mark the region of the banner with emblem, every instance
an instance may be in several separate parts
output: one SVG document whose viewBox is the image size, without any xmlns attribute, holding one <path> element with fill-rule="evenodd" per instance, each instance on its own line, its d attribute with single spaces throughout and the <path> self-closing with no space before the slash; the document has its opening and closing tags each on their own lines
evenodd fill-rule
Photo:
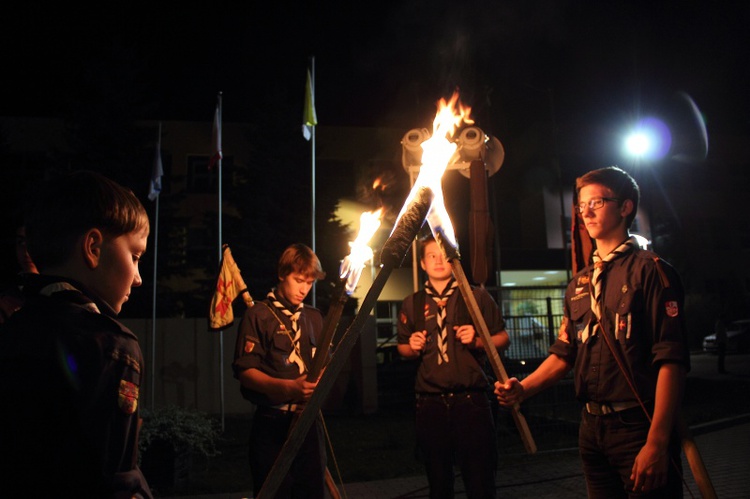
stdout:
<svg viewBox="0 0 750 499">
<path fill-rule="evenodd" d="M 240 294 L 248 307 L 254 306 L 254 302 L 241 275 L 240 270 L 235 261 L 228 245 L 224 243 L 220 269 L 214 294 L 210 304 L 209 319 L 209 329 L 213 331 L 219 331 L 231 325 L 234 321 L 233 302 Z"/>
</svg>

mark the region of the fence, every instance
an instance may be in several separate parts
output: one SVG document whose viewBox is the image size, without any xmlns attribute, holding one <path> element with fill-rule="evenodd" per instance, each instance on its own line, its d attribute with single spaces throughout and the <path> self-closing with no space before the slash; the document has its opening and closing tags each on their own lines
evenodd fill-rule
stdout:
<svg viewBox="0 0 750 499">
<path fill-rule="evenodd" d="M 157 407 L 172 404 L 214 414 L 241 414 L 250 411 L 250 405 L 240 395 L 237 381 L 233 377 L 231 367 L 237 323 L 221 333 L 208 332 L 206 319 L 158 319 L 154 336 L 150 319 L 123 320 L 139 336 L 147 368 L 147 383 L 142 387 L 141 400 L 145 407 Z M 382 302 L 377 304 L 375 320 L 367 323 L 347 364 L 330 396 L 330 406 L 351 404 L 366 414 L 393 402 L 408 408 L 413 402 L 414 363 L 404 362 L 396 352 L 396 323 L 400 302 Z M 523 378 L 542 361 L 561 321 L 563 289 L 557 288 L 520 288 L 488 289 L 502 308 L 511 340 L 511 348 L 502 355 L 508 375 Z M 522 409 L 540 449 L 568 446 L 577 432 L 578 405 L 574 398 L 570 379 L 564 379 L 561 383 L 525 402 Z M 511 416 L 500 408 L 498 415 L 498 432 L 500 449 L 511 449 L 521 444 Z M 355 394 L 353 402 L 345 397 Z"/>
</svg>

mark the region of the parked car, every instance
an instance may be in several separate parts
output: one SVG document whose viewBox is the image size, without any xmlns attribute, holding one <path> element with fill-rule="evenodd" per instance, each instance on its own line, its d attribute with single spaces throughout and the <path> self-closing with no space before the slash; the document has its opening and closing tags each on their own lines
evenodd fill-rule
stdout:
<svg viewBox="0 0 750 499">
<path fill-rule="evenodd" d="M 727 353 L 746 353 L 750 352 L 750 319 L 742 319 L 730 323 L 727 327 Z M 717 353 L 716 334 L 711 334 L 704 337 L 702 346 L 704 351 L 710 353 Z"/>
</svg>

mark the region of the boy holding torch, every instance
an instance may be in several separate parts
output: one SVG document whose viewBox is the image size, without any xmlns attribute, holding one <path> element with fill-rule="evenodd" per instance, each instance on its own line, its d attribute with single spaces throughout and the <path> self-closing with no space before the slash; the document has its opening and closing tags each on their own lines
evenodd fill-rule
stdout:
<svg viewBox="0 0 750 499">
<path fill-rule="evenodd" d="M 398 351 L 402 357 L 409 359 L 420 358 L 415 382 L 417 446 L 425 462 L 431 498 L 454 497 L 453 464 L 459 464 L 468 498 L 495 498 L 495 477 L 497 458 L 495 426 L 488 396 L 492 389 L 483 368 L 486 356 L 481 336 L 477 334 L 452 272 L 452 267 L 431 235 L 419 242 L 420 263 L 428 278 L 425 289 L 407 297 L 402 304 L 398 326 Z M 483 288 L 472 288 L 488 327 L 495 347 L 502 351 L 510 344 L 500 309 Z"/>
<path fill-rule="evenodd" d="M 579 432 L 579 446 L 589 498 L 682 498 L 680 446 L 676 425 L 690 359 L 684 315 L 684 294 L 680 279 L 674 269 L 652 252 L 642 249 L 628 231 L 639 207 L 639 187 L 631 176 L 616 166 L 592 171 L 577 179 L 578 213 L 596 246 L 592 263 L 574 276 L 566 290 L 563 322 L 549 356 L 537 369 L 522 381 L 512 377 L 505 383 L 496 382 L 495 393 L 501 405 L 517 404 L 559 381 L 572 369 L 577 397 L 584 405 Z"/>
<path fill-rule="evenodd" d="M 233 365 L 234 375 L 240 381 L 242 396 L 256 405 L 249 442 L 249 456 L 254 492 L 257 497 L 285 442 L 295 418 L 295 414 L 311 397 L 319 380 L 309 381 L 307 376 L 323 326 L 323 316 L 318 309 L 303 304 L 315 281 L 326 277 L 319 260 L 310 247 L 303 244 L 293 244 L 284 251 L 278 263 L 278 286 L 269 292 L 266 299 L 247 309 L 239 326 Z M 324 499 L 325 495 L 326 452 L 322 425 L 319 418 L 307 434 L 289 472 L 284 478 L 275 497 L 300 497 Z"/>
</svg>

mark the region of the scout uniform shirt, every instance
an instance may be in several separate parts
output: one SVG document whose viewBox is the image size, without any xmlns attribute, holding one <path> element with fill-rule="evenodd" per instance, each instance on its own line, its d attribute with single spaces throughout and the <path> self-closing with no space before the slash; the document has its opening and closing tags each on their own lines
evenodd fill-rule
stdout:
<svg viewBox="0 0 750 499">
<path fill-rule="evenodd" d="M 597 321 L 591 306 L 591 279 L 593 266 L 589 266 L 573 277 L 566 290 L 564 317 L 556 340 L 549 351 L 558 355 L 574 368 L 576 396 L 582 402 L 636 402 L 635 397 L 605 341 L 599 335 L 608 334 L 620 348 L 626 366 L 635 382 L 640 397 L 647 405 L 653 402 L 659 365 L 664 362 L 678 362 L 689 368 L 690 364 L 688 343 L 684 317 L 684 295 L 680 279 L 674 269 L 652 252 L 635 247 L 628 252 L 608 263 L 604 271 L 601 302 L 601 319 Z M 586 337 L 587 325 L 599 322 L 601 327 L 597 334 Z"/>
<path fill-rule="evenodd" d="M 459 301 L 464 302 L 460 292 L 456 291 L 448 297 L 446 308 L 446 318 L 448 354 L 449 361 L 438 364 L 437 336 L 440 329 L 437 322 L 438 306 L 428 295 L 424 300 L 423 311 L 415 310 L 416 297 L 424 290 L 409 296 L 403 301 L 397 328 L 397 340 L 399 344 L 409 344 L 409 338 L 416 330 L 415 314 L 424 313 L 423 323 L 427 333 L 428 339 L 422 354 L 415 382 L 416 394 L 456 392 L 486 388 L 488 384 L 487 377 L 483 369 L 486 359 L 484 348 L 472 349 L 455 338 L 454 326 L 472 324 L 465 303 L 459 308 Z M 483 288 L 472 288 L 491 336 L 505 329 L 505 324 L 497 305 Z M 480 335 L 478 330 L 475 335 Z"/>
</svg>

